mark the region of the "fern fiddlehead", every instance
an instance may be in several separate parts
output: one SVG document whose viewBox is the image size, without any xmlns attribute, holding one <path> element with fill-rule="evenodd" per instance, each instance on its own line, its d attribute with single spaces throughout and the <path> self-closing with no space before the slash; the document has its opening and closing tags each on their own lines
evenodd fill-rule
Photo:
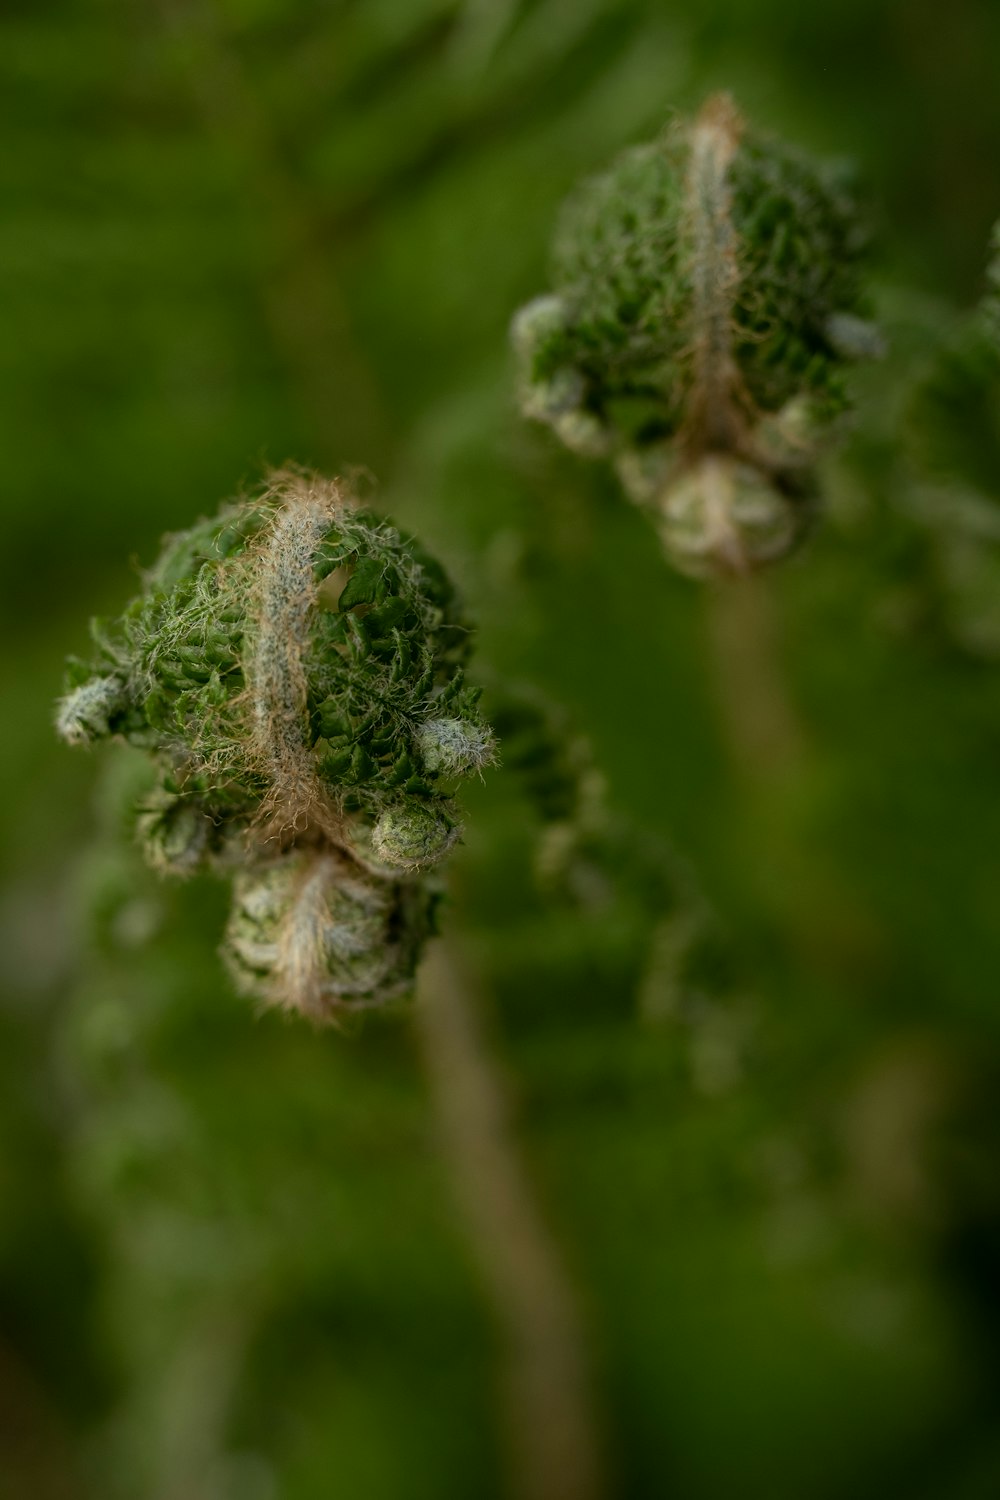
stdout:
<svg viewBox="0 0 1000 1500">
<path fill-rule="evenodd" d="M 670 128 L 659 141 L 627 150 L 607 172 L 584 183 L 564 208 L 552 251 L 552 292 L 522 307 L 512 326 L 523 412 L 548 425 L 566 446 L 587 457 L 612 459 L 628 495 L 653 516 L 668 556 L 681 571 L 697 576 L 744 572 L 787 553 L 802 532 L 813 494 L 812 466 L 847 403 L 842 372 L 849 361 L 879 353 L 879 335 L 866 320 L 858 267 L 864 239 L 855 205 L 835 172 L 748 130 L 728 95 L 710 97 L 692 124 Z"/>
<path fill-rule="evenodd" d="M 453 784 L 494 760 L 494 738 L 463 675 L 471 635 L 452 588 L 440 566 L 390 524 L 355 506 L 339 484 L 296 473 L 283 473 L 260 498 L 225 507 L 218 516 L 168 539 L 139 596 L 116 623 L 95 626 L 96 658 L 70 667 L 70 685 L 57 710 L 57 729 L 71 745 L 118 735 L 151 753 L 160 779 L 139 810 L 138 829 L 148 859 L 160 872 L 187 875 L 205 867 L 232 875 L 235 891 L 223 955 L 240 989 L 321 1021 L 408 991 L 424 939 L 432 929 L 438 889 L 431 873 L 461 836 Z"/>
</svg>

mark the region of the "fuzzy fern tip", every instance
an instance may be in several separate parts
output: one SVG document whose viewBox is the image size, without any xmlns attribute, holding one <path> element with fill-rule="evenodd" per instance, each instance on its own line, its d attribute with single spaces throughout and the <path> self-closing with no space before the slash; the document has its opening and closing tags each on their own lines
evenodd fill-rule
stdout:
<svg viewBox="0 0 1000 1500">
<path fill-rule="evenodd" d="M 433 871 L 461 836 L 453 784 L 494 761 L 494 736 L 478 710 L 478 692 L 464 681 L 471 632 L 450 582 L 436 561 L 388 522 L 358 507 L 340 484 L 297 472 L 276 474 L 262 496 L 225 507 L 216 517 L 168 538 L 140 593 L 118 621 L 95 628 L 97 652 L 93 663 L 71 665 L 69 688 L 57 708 L 57 731 L 72 745 L 119 736 L 151 754 L 159 780 L 138 811 L 137 828 L 148 860 L 160 873 L 183 877 L 210 868 L 233 877 L 235 899 L 223 953 L 241 990 L 322 1021 L 393 998 L 409 989 L 439 895 Z"/>
<path fill-rule="evenodd" d="M 693 576 L 745 572 L 785 554 L 802 534 L 814 493 L 812 468 L 847 404 L 844 371 L 853 360 L 878 356 L 882 341 L 866 317 L 859 268 L 865 237 L 855 205 L 835 172 L 785 145 L 750 131 L 728 95 L 715 95 L 692 122 L 672 127 L 659 140 L 627 150 L 607 171 L 583 183 L 563 208 L 551 254 L 551 291 L 523 307 L 511 325 L 521 408 L 527 418 L 546 424 L 567 447 L 585 457 L 612 459 L 628 496 L 651 514 L 671 562 Z"/>
</svg>

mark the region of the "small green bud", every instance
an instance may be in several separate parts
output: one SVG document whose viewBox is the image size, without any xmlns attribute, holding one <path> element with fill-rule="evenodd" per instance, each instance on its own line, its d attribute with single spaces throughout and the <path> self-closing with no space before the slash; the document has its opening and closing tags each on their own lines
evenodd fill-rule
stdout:
<svg viewBox="0 0 1000 1500">
<path fill-rule="evenodd" d="M 557 346 L 567 335 L 570 321 L 567 306 L 558 296 L 543 296 L 526 305 L 513 319 L 511 338 L 525 374 L 521 391 L 521 407 L 525 417 L 548 424 L 567 447 L 587 457 L 605 457 L 612 449 L 612 431 L 594 412 L 585 409 L 587 381 L 582 371 L 566 363 L 553 365 L 544 358 L 544 351 L 554 341 Z"/>
<path fill-rule="evenodd" d="M 570 324 L 568 311 L 562 298 L 556 295 L 547 294 L 535 298 L 515 313 L 511 326 L 511 341 L 518 356 L 526 362 L 535 360 L 548 343 L 567 334 Z M 533 383 L 547 373 L 544 368 L 529 367 L 529 374 Z"/>
<path fill-rule="evenodd" d="M 807 396 L 797 396 L 784 405 L 778 412 L 762 416 L 755 430 L 755 447 L 766 471 L 785 474 L 808 470 L 830 441 L 834 428 L 828 414 L 816 400 Z"/>
<path fill-rule="evenodd" d="M 441 718 L 424 721 L 415 736 L 418 750 L 428 774 L 450 777 L 466 776 L 493 763 L 496 755 L 495 737 L 489 727 L 482 723 L 454 718 Z"/>
<path fill-rule="evenodd" d="M 112 720 L 127 706 L 126 690 L 120 678 L 114 675 L 93 677 L 64 695 L 57 704 L 56 729 L 60 737 L 69 744 L 76 746 L 88 744 L 111 733 Z"/>
<path fill-rule="evenodd" d="M 845 359 L 853 361 L 876 360 L 884 358 L 887 351 L 886 341 L 880 329 L 870 321 L 848 313 L 841 312 L 832 314 L 827 318 L 824 330 L 828 342 L 833 350 Z"/>
<path fill-rule="evenodd" d="M 203 867 L 211 851 L 215 825 L 199 805 L 191 799 L 176 797 L 159 789 L 140 811 L 137 822 L 137 831 L 146 862 L 159 873 L 183 878 L 193 874 Z"/>
<path fill-rule="evenodd" d="M 429 930 L 432 894 L 417 882 L 381 880 L 360 871 L 336 851 L 293 851 L 266 864 L 241 870 L 235 877 L 232 909 L 222 954 L 240 990 L 319 1021 L 335 1019 L 340 1011 L 385 1003 L 409 990 L 419 949 Z"/>
<path fill-rule="evenodd" d="M 789 551 L 798 530 L 800 506 L 786 498 L 757 470 L 727 456 L 710 455 L 683 472 L 665 489 L 661 497 L 660 532 L 665 549 L 679 571 L 693 577 L 742 574 Z"/>
<path fill-rule="evenodd" d="M 386 809 L 376 822 L 372 831 L 372 848 L 377 857 L 387 865 L 403 869 L 420 869 L 436 864 L 454 847 L 461 835 L 461 826 L 445 813 L 413 802 L 395 805 Z"/>
</svg>

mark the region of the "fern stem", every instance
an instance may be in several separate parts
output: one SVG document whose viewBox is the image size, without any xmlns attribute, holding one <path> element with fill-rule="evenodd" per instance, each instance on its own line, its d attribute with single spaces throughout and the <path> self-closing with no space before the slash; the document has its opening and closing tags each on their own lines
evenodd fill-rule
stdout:
<svg viewBox="0 0 1000 1500">
<path fill-rule="evenodd" d="M 599 1500 L 607 1493 L 581 1316 L 567 1272 L 516 1145 L 504 1083 L 480 1018 L 480 1002 L 454 955 L 440 941 L 432 946 L 422 969 L 416 1019 L 443 1149 L 467 1237 L 493 1307 L 503 1344 L 502 1389 L 510 1465 L 511 1500 Z"/>
<path fill-rule="evenodd" d="M 739 143 L 743 125 L 731 99 L 722 93 L 709 98 L 693 124 L 686 188 L 686 210 L 692 301 L 694 375 L 687 441 L 695 451 L 734 451 L 738 449 L 742 425 L 738 402 L 739 377 L 732 350 L 732 310 L 738 284 L 737 236 L 732 223 L 728 172 Z"/>
<path fill-rule="evenodd" d="M 789 693 L 780 657 L 779 625 L 775 617 L 773 593 L 769 581 L 751 573 L 709 588 L 706 595 L 707 630 L 715 697 L 726 742 L 736 769 L 751 782 L 773 786 L 801 766 L 805 753 L 805 733 Z"/>
</svg>

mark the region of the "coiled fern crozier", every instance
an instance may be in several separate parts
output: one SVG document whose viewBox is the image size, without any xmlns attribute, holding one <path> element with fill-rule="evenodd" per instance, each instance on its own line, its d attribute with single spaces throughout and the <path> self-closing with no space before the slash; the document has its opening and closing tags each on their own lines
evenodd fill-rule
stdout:
<svg viewBox="0 0 1000 1500">
<path fill-rule="evenodd" d="M 801 534 L 813 493 L 812 466 L 846 404 L 843 370 L 850 361 L 879 353 L 880 336 L 866 320 L 858 267 L 866 236 L 841 175 L 748 130 L 728 95 L 710 97 L 692 124 L 673 126 L 659 140 L 627 150 L 607 172 L 584 183 L 565 206 L 553 243 L 552 292 L 522 307 L 512 326 L 523 412 L 549 426 L 566 446 L 587 457 L 612 458 L 629 496 L 652 514 L 673 564 L 688 574 L 740 573 L 785 554 Z"/>
<path fill-rule="evenodd" d="M 320 1021 L 386 1001 L 409 990 L 423 942 L 432 929 L 438 886 L 430 873 L 461 836 L 452 786 L 494 759 L 494 738 L 463 675 L 471 634 L 441 566 L 390 524 L 355 505 L 339 483 L 283 472 L 260 498 L 227 506 L 214 518 L 168 538 L 139 595 L 117 622 L 95 625 L 96 658 L 71 664 L 69 689 L 58 705 L 57 730 L 72 745 L 118 735 L 151 753 L 159 782 L 139 810 L 138 827 L 146 857 L 160 871 L 184 876 L 207 867 L 233 876 L 233 905 L 223 952 L 242 990 Z"/>
</svg>

